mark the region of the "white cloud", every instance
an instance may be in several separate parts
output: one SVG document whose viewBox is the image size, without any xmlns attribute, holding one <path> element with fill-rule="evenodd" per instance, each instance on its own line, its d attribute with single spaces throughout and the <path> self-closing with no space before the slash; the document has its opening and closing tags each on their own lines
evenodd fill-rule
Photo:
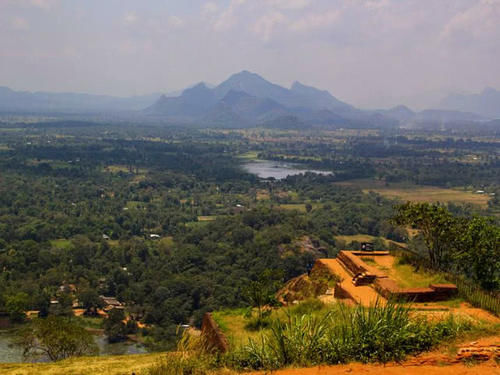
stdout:
<svg viewBox="0 0 500 375">
<path fill-rule="evenodd" d="M 128 26 L 128 25 L 132 25 L 136 23 L 138 19 L 137 14 L 134 12 L 127 12 L 123 17 L 123 23 Z"/>
<path fill-rule="evenodd" d="M 176 16 L 169 16 L 167 20 L 169 26 L 174 27 L 172 28 L 177 28 L 181 27 L 184 23 L 184 22 L 180 17 Z"/>
<path fill-rule="evenodd" d="M 233 27 L 237 23 L 238 19 L 237 12 L 241 6 L 243 6 L 246 2 L 246 0 L 231 0 L 229 5 L 220 15 L 215 22 L 213 26 L 216 31 L 224 31 L 229 29 Z"/>
<path fill-rule="evenodd" d="M 265 2 L 265 3 L 270 6 L 280 9 L 302 9 L 310 5 L 311 4 L 311 0 L 269 0 Z"/>
<path fill-rule="evenodd" d="M 390 5 L 390 0 L 367 0 L 363 3 L 366 8 L 373 9 L 377 9 L 384 8 Z"/>
<path fill-rule="evenodd" d="M 300 18 L 294 22 L 290 25 L 290 29 L 299 32 L 304 32 L 319 29 L 323 29 L 333 25 L 339 18 L 340 14 L 340 10 L 330 10 L 330 11 L 319 13 L 311 13 L 304 16 Z"/>
<path fill-rule="evenodd" d="M 49 9 L 53 7 L 56 4 L 57 0 L 32 0 L 30 1 L 33 6 L 38 7 L 44 9 Z"/>
<path fill-rule="evenodd" d="M 213 1 L 209 1 L 202 6 L 202 10 L 203 14 L 212 14 L 216 13 L 218 9 L 218 5 L 214 2 Z"/>
<path fill-rule="evenodd" d="M 443 29 L 440 36 L 443 39 L 453 38 L 459 34 L 464 34 L 476 38 L 498 36 L 500 31 L 500 0 L 479 0 L 471 6 L 453 16 Z"/>
<path fill-rule="evenodd" d="M 11 25 L 14 30 L 22 31 L 26 31 L 30 29 L 28 21 L 24 18 L 20 17 L 13 17 L 11 21 Z"/>
<path fill-rule="evenodd" d="M 252 27 L 252 31 L 262 39 L 262 40 L 267 41 L 270 39 L 272 33 L 276 26 L 285 22 L 286 18 L 282 13 L 278 12 L 271 12 L 271 13 L 264 15 L 258 19 Z"/>
</svg>

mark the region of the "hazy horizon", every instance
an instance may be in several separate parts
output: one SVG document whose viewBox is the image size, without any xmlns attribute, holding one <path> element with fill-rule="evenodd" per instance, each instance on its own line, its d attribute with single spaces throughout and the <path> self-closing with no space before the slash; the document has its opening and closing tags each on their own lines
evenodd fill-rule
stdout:
<svg viewBox="0 0 500 375">
<path fill-rule="evenodd" d="M 140 2 L 130 0 L 86 1 L 40 0 L 1 0 L 0 5 L 0 84 L 16 90 L 83 93 L 124 96 L 174 92 L 201 81 L 217 84 L 239 71 L 250 70 L 272 82 L 288 87 L 295 81 L 327 90 L 339 99 L 362 108 L 386 108 L 401 104 L 417 109 L 431 107 L 449 93 L 473 93 L 482 91 L 486 87 L 500 88 L 500 72 L 496 66 L 500 58 L 500 0 L 443 0 L 438 2 L 427 0 L 280 0 L 180 1 L 145 0 Z"/>
</svg>

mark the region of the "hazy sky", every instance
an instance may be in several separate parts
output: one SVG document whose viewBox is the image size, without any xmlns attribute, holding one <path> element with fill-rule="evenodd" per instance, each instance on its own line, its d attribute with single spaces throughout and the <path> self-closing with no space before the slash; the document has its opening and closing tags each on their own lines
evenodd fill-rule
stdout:
<svg viewBox="0 0 500 375">
<path fill-rule="evenodd" d="M 171 0 L 0 0 L 0 85 L 23 90 L 72 91 L 126 96 L 136 94 L 173 91 L 202 80 L 217 84 L 233 73 L 246 69 L 257 73 L 274 82 L 288 86 L 295 80 L 327 90 L 339 98 L 361 107 L 385 107 L 402 103 L 418 108 L 432 104 L 449 91 L 474 92 L 489 86 L 500 88 L 500 0 Z"/>
</svg>

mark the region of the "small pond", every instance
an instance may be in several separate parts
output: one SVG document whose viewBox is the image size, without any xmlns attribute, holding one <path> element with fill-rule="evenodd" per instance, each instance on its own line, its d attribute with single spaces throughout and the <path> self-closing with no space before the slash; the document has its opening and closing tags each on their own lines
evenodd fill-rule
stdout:
<svg viewBox="0 0 500 375">
<path fill-rule="evenodd" d="M 253 160 L 243 164 L 243 168 L 248 172 L 256 175 L 261 178 L 268 178 L 283 179 L 289 176 L 301 174 L 309 172 L 325 175 L 331 175 L 333 172 L 308 169 L 300 169 L 300 165 L 289 163 L 276 161 L 262 160 Z"/>
<path fill-rule="evenodd" d="M 99 355 L 103 356 L 108 355 L 139 354 L 147 352 L 143 345 L 128 341 L 126 342 L 113 343 L 113 344 L 108 343 L 106 337 L 101 335 L 94 336 L 95 341 L 99 348 Z M 13 345 L 12 342 L 16 336 L 16 330 L 0 330 L 0 363 L 13 363 L 24 362 L 21 348 Z M 44 361 L 42 358 L 40 361 Z"/>
</svg>

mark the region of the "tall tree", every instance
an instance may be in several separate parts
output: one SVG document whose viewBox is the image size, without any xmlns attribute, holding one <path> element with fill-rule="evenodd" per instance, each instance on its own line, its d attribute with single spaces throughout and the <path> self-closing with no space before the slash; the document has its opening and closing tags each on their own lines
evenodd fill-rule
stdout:
<svg viewBox="0 0 500 375">
<path fill-rule="evenodd" d="M 24 331 L 18 344 L 23 348 L 23 356 L 28 357 L 46 356 L 52 361 L 56 361 L 75 356 L 94 355 L 99 351 L 90 333 L 70 319 L 59 317 L 51 316 L 45 319 L 39 319 L 31 323 L 29 327 Z"/>
<path fill-rule="evenodd" d="M 436 269 L 444 269 L 449 263 L 456 243 L 457 233 L 457 220 L 447 211 L 445 207 L 435 204 L 408 202 L 397 207 L 397 213 L 393 220 L 396 225 L 408 225 L 419 230 L 423 236 L 428 251 L 428 255 L 431 266 Z"/>
</svg>

